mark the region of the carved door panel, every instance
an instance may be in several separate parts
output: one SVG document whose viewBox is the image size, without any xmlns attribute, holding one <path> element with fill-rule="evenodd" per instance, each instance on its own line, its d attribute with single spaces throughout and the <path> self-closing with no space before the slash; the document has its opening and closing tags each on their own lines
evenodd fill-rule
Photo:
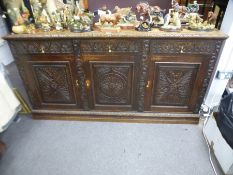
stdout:
<svg viewBox="0 0 233 175">
<path fill-rule="evenodd" d="M 115 56 L 111 55 L 107 56 L 94 55 L 90 56 L 83 56 L 82 59 L 86 61 L 84 61 L 86 78 L 86 88 L 88 92 L 89 101 L 89 105 L 91 109 L 100 110 L 109 110 L 113 111 L 120 110 L 133 110 L 135 107 L 134 103 L 135 101 L 135 92 L 136 82 L 135 80 L 136 68 L 134 60 L 134 56 L 126 56 L 128 55 L 120 56 Z"/>
<path fill-rule="evenodd" d="M 152 56 L 150 64 L 149 78 L 146 86 L 146 90 L 145 105 L 147 110 L 162 112 L 193 112 L 195 109 L 195 107 L 198 102 L 202 87 L 205 75 L 207 73 L 208 63 L 208 56 L 193 56 L 183 55 L 181 56 Z"/>
<path fill-rule="evenodd" d="M 66 55 L 67 56 L 55 55 L 35 55 L 30 57 L 30 60 L 27 61 L 28 72 L 32 74 L 27 76 L 30 82 L 30 86 L 38 96 L 36 103 L 34 101 L 35 107 L 46 108 L 77 108 L 79 104 L 79 98 L 78 93 L 75 93 L 75 87 L 73 86 L 74 82 L 73 78 L 74 72 L 72 71 L 76 69 L 73 68 L 74 65 L 72 56 Z"/>
</svg>

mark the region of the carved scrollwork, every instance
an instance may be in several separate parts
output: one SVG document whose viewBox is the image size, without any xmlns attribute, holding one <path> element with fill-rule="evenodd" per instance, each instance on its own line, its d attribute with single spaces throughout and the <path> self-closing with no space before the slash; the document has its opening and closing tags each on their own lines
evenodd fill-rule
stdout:
<svg viewBox="0 0 233 175">
<path fill-rule="evenodd" d="M 189 54 L 193 53 L 200 54 L 212 54 L 215 50 L 215 46 L 213 41 L 211 40 L 204 41 L 202 40 L 192 40 L 194 41 L 186 40 L 153 40 L 151 46 L 151 51 L 152 53 L 163 54 L 174 54 L 172 53 L 179 54 Z"/>
<path fill-rule="evenodd" d="M 39 41 L 17 41 L 11 42 L 11 48 L 13 53 L 18 54 L 36 54 L 41 53 L 39 54 L 50 53 L 55 53 L 53 54 L 62 53 L 73 53 L 73 46 L 71 41 L 69 40 L 65 40 L 59 41 L 55 40 L 49 41 L 37 40 Z"/>
<path fill-rule="evenodd" d="M 209 61 L 209 65 L 207 73 L 205 76 L 205 77 L 202 88 L 199 98 L 198 103 L 196 104 L 194 112 L 197 113 L 199 112 L 200 107 L 202 103 L 208 87 L 213 71 L 215 67 L 216 62 L 218 58 L 218 55 L 220 51 L 222 45 L 222 41 L 218 40 L 214 42 L 215 46 L 214 52 L 213 52 L 211 57 Z"/>
<path fill-rule="evenodd" d="M 139 52 L 140 50 L 140 43 L 134 41 L 122 40 L 84 40 L 82 41 L 81 42 L 81 52 L 84 53 L 98 53 L 119 52 L 128 52 L 132 53 Z"/>
<path fill-rule="evenodd" d="M 73 40 L 73 44 L 75 57 L 76 61 L 76 69 L 77 75 L 79 82 L 81 93 L 80 98 L 81 96 L 81 101 L 83 109 L 85 110 L 89 110 L 89 106 L 88 99 L 87 91 L 85 85 L 86 76 L 84 72 L 83 65 L 83 60 L 81 59 L 80 42 L 79 40 Z"/>
<path fill-rule="evenodd" d="M 150 44 L 150 40 L 143 40 L 142 51 L 142 56 L 140 66 L 140 77 L 138 83 L 138 109 L 140 112 L 144 111 L 144 102 L 145 92 L 147 77 L 148 73 L 149 57 Z"/>
</svg>

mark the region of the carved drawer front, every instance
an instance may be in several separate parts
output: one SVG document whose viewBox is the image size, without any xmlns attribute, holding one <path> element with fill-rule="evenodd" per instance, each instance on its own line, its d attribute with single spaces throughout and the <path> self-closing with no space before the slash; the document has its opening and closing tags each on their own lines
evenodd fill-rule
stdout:
<svg viewBox="0 0 233 175">
<path fill-rule="evenodd" d="M 155 111 L 188 112 L 194 112 L 196 106 L 199 101 L 201 90 L 204 79 L 208 65 L 208 58 L 205 58 L 205 56 L 185 56 L 181 57 L 175 56 L 153 56 L 150 65 L 149 80 L 146 87 L 146 99 L 145 104 L 150 106 L 147 109 Z"/>
<path fill-rule="evenodd" d="M 140 52 L 140 42 L 136 40 L 127 40 L 123 39 L 119 40 L 115 40 L 109 39 L 111 40 L 105 39 L 107 40 L 85 40 L 81 41 L 81 52 L 84 53 L 135 53 Z"/>
<path fill-rule="evenodd" d="M 59 40 L 61 41 L 55 40 L 45 40 L 47 41 L 41 40 L 35 40 L 31 41 L 15 41 L 10 44 L 11 46 L 12 52 L 16 54 L 40 54 L 51 53 L 55 54 L 64 53 L 73 53 L 73 48 L 72 41 L 70 40 Z"/>
<path fill-rule="evenodd" d="M 188 54 L 192 53 L 197 54 L 212 54 L 215 52 L 216 48 L 215 41 L 213 40 L 168 40 L 162 39 L 164 40 L 153 40 L 151 44 L 151 53 L 160 54 L 174 54 L 172 53 L 179 54 Z"/>
</svg>

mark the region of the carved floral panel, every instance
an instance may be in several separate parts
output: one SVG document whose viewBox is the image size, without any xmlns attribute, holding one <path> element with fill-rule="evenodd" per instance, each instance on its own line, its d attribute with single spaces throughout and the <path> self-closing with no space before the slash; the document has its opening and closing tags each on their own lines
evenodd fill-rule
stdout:
<svg viewBox="0 0 233 175">
<path fill-rule="evenodd" d="M 194 83 L 198 68 L 198 66 L 196 65 L 181 65 L 165 63 L 154 63 L 156 64 L 157 72 L 155 76 L 156 76 L 154 84 L 155 88 L 154 89 L 154 105 L 180 106 L 187 106 L 190 98 Z"/>
<path fill-rule="evenodd" d="M 132 75 L 132 66 L 127 64 L 121 65 L 117 64 L 119 65 L 110 64 L 112 65 L 104 64 L 94 64 L 93 66 L 94 82 L 95 100 L 97 104 L 114 105 L 118 104 L 119 105 L 124 105 L 131 104 L 132 88 L 132 84 L 133 80 Z"/>
<path fill-rule="evenodd" d="M 70 74 L 68 69 L 66 65 L 54 65 L 34 64 L 33 66 L 35 75 L 37 80 L 40 92 L 41 93 L 42 103 L 65 103 L 63 104 L 70 103 L 74 103 L 73 92 L 71 87 L 71 83 Z"/>
</svg>

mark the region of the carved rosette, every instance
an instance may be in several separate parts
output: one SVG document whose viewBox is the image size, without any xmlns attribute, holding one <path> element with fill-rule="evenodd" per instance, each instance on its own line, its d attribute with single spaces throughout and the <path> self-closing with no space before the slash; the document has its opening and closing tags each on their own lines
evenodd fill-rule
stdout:
<svg viewBox="0 0 233 175">
<path fill-rule="evenodd" d="M 120 105 L 131 104 L 131 87 L 129 87 L 128 84 L 131 86 L 132 82 L 130 67 L 126 66 L 120 66 L 122 65 L 117 66 L 109 65 L 111 66 L 103 65 L 95 65 L 94 68 L 94 79 L 95 89 L 96 103 L 101 104 L 118 104 Z M 127 95 L 130 94 L 129 96 Z"/>
<path fill-rule="evenodd" d="M 199 98 L 198 103 L 196 104 L 194 112 L 197 113 L 199 112 L 200 108 L 200 107 L 202 103 L 208 87 L 213 71 L 215 67 L 216 62 L 218 58 L 218 55 L 220 51 L 222 45 L 222 41 L 218 41 L 220 40 L 216 41 L 215 42 L 215 50 L 212 54 L 211 58 L 209 62 L 209 65 L 207 75 L 205 77 L 202 88 Z"/>
<path fill-rule="evenodd" d="M 144 112 L 144 104 L 145 90 L 147 78 L 148 72 L 149 58 L 148 54 L 149 56 L 150 45 L 150 41 L 148 40 L 143 40 L 142 49 L 142 57 L 140 67 L 141 67 L 139 84 L 138 87 L 139 87 L 138 92 L 138 111 L 142 112 L 143 110 Z"/>
<path fill-rule="evenodd" d="M 74 50 L 76 61 L 76 70 L 78 77 L 79 82 L 81 91 L 81 98 L 82 106 L 84 109 L 85 110 L 89 110 L 88 97 L 87 92 L 85 86 L 85 82 L 86 78 L 83 67 L 83 60 L 81 59 L 80 42 L 79 40 L 73 40 L 73 44 Z"/>
</svg>

